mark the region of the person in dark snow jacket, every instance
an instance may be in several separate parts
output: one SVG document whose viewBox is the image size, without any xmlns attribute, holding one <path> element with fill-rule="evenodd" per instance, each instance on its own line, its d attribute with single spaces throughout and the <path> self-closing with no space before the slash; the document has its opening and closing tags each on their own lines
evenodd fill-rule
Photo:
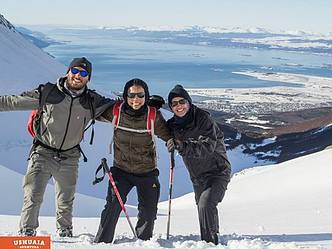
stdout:
<svg viewBox="0 0 332 249">
<path fill-rule="evenodd" d="M 18 96 L 0 96 L 0 111 L 9 111 L 41 109 L 39 113 L 38 125 L 34 125 L 33 128 L 35 135 L 29 157 L 29 161 L 27 171 L 23 181 L 24 198 L 21 216 L 19 234 L 25 236 L 36 236 L 36 230 L 39 225 L 38 219 L 40 207 L 42 203 L 45 190 L 49 180 L 52 176 L 55 182 L 56 206 L 56 226 L 59 237 L 72 237 L 72 215 L 73 205 L 78 173 L 78 164 L 80 156 L 80 149 L 79 145 L 83 137 L 84 132 L 90 121 L 102 114 L 114 101 L 103 97 L 95 92 L 88 89 L 87 85 L 91 77 L 92 67 L 91 63 L 84 57 L 73 59 L 68 68 L 66 75 L 58 79 L 57 83 L 54 84 L 48 83 L 41 85 L 36 89 L 24 93 Z M 43 106 L 39 106 L 42 95 L 46 98 Z M 94 105 L 94 118 L 91 110 Z M 47 95 L 45 92 L 47 87 L 49 90 Z"/>
<path fill-rule="evenodd" d="M 219 243 L 218 235 L 219 231 L 219 223 L 217 206 L 222 200 L 230 180 L 231 168 L 227 155 L 223 139 L 223 133 L 215 122 L 207 112 L 192 104 L 192 100 L 187 91 L 180 85 L 176 85 L 170 92 L 168 96 L 168 103 L 174 115 L 167 123 L 174 138 L 167 142 L 167 146 L 169 151 L 176 149 L 182 157 L 187 168 L 193 185 L 198 212 L 200 228 L 201 239 L 207 242 Z"/>
<path fill-rule="evenodd" d="M 114 155 L 113 166 L 111 170 L 117 188 L 124 203 L 126 202 L 126 197 L 133 187 L 136 187 L 138 198 L 138 220 L 135 228 L 138 238 L 144 240 L 149 240 L 152 236 L 157 210 L 157 205 L 160 193 L 160 184 L 158 178 L 159 173 L 157 166 L 156 150 L 153 137 L 146 131 L 147 124 L 149 92 L 147 84 L 142 79 L 132 79 L 125 84 L 123 95 L 123 103 L 120 112 L 119 124 L 114 130 L 113 141 Z M 106 200 L 106 204 L 101 214 L 100 224 L 94 241 L 97 243 L 102 242 L 107 243 L 111 243 L 114 237 L 115 229 L 121 211 L 121 207 L 112 186 L 109 181 L 108 194 Z M 170 133 L 162 114 L 157 110 L 154 128 L 154 133 L 164 141 L 171 139 Z M 114 117 L 113 110 L 113 106 L 103 113 L 102 117 L 112 123 Z"/>
</svg>

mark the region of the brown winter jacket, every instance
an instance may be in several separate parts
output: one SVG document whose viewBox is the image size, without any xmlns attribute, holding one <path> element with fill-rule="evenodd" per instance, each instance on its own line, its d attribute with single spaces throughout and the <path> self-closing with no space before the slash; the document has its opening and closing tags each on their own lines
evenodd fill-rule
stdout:
<svg viewBox="0 0 332 249">
<path fill-rule="evenodd" d="M 114 159 L 113 166 L 117 167 L 129 173 L 138 174 L 144 174 L 152 171 L 157 167 L 156 150 L 154 140 L 150 134 L 146 133 L 139 133 L 127 131 L 119 129 L 115 129 L 113 137 L 113 143 Z M 147 123 L 147 113 L 137 117 L 130 115 L 121 109 L 119 125 L 123 127 L 140 130 L 145 130 Z M 156 118 L 154 126 L 154 131 L 157 136 L 166 142 L 171 136 L 165 120 L 159 110 L 156 112 Z M 109 107 L 101 116 L 109 122 L 112 122 L 113 118 L 113 107 Z"/>
</svg>

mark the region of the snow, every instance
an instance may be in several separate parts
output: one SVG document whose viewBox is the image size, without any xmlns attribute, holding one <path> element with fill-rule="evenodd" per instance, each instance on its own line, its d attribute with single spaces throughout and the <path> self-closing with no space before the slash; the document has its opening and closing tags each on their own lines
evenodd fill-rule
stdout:
<svg viewBox="0 0 332 249">
<path fill-rule="evenodd" d="M 256 34 L 274 35 L 277 34 L 284 36 L 275 36 L 280 39 L 283 37 L 288 37 L 294 39 L 294 36 L 303 37 L 314 40 L 317 39 L 331 39 L 332 33 L 330 32 L 325 33 L 311 32 L 299 30 L 274 30 L 258 27 L 249 28 L 237 27 L 229 27 L 229 28 L 217 26 L 194 26 L 176 25 L 178 26 L 172 25 L 157 25 L 159 26 L 153 25 L 147 26 L 133 26 L 127 27 L 129 26 L 101 26 L 96 28 L 101 29 L 110 29 L 108 30 L 117 29 L 137 30 L 152 31 L 183 31 L 194 30 L 203 31 L 209 33 L 221 33 Z M 96 27 L 90 26 L 91 29 Z M 76 27 L 81 28 L 85 26 Z"/>
<path fill-rule="evenodd" d="M 254 116 L 250 116 L 245 119 L 236 119 L 239 121 L 249 123 L 264 124 L 266 124 L 270 122 L 271 121 L 265 120 L 259 120 L 258 117 Z"/>
<path fill-rule="evenodd" d="M 330 129 L 332 127 L 332 123 L 330 124 L 329 124 L 323 127 L 312 133 L 312 134 L 316 134 L 324 131 L 325 130 Z"/>
<path fill-rule="evenodd" d="M 332 197 L 331 193 L 332 185 L 331 177 L 332 169 L 329 163 L 332 159 L 331 149 L 320 152 L 275 165 L 246 169 L 234 175 L 230 183 L 223 202 L 218 206 L 221 226 L 220 237 L 227 245 L 221 245 L 217 246 L 200 241 L 197 214 L 193 192 L 172 200 L 171 233 L 170 240 L 166 240 L 165 234 L 167 219 L 168 205 L 167 201 L 159 203 L 158 213 L 153 238 L 148 241 L 134 240 L 125 217 L 121 217 L 117 226 L 115 241 L 110 248 L 204 248 L 255 248 L 259 249 L 268 248 L 286 248 L 290 249 L 301 248 L 332 248 L 332 235 L 331 231 L 332 217 Z M 74 231 L 75 237 L 71 239 L 57 237 L 55 233 L 55 218 L 42 216 L 40 222 L 39 235 L 52 235 L 52 248 L 71 248 L 75 249 L 86 248 L 107 248 L 111 245 L 103 244 L 94 244 L 93 239 L 98 227 L 99 217 L 84 218 L 74 217 Z M 15 235 L 20 216 L 0 215 L 0 235 Z M 75 201 L 77 206 L 90 206 L 96 199 L 80 196 Z M 13 177 L 8 169 L 0 168 L 2 177 L 9 179 Z M 131 215 L 131 221 L 135 224 L 136 218 Z M 15 187 L 11 192 L 15 196 Z"/>
<path fill-rule="evenodd" d="M 288 36 L 279 36 L 281 37 L 273 36 L 275 37 L 255 38 L 234 38 L 233 37 L 232 42 L 237 42 L 249 44 L 257 44 L 270 45 L 271 47 L 288 48 L 322 48 L 331 49 L 332 45 L 326 43 L 319 42 L 315 39 L 319 39 L 317 37 L 311 38 L 305 38 L 307 39 L 300 42 L 298 41 L 295 42 L 291 40 L 295 39 L 294 38 L 294 36 L 286 37 Z M 314 40 L 315 41 L 310 41 L 310 40 Z"/>
<path fill-rule="evenodd" d="M 256 128 L 267 129 L 265 130 L 274 128 L 272 127 L 266 126 L 262 126 L 265 124 L 269 124 L 270 122 L 271 121 L 259 119 L 257 116 L 249 116 L 245 118 L 232 118 L 227 120 L 227 123 L 231 123 L 231 121 L 235 121 L 236 120 L 240 122 L 247 123 L 247 126 L 258 127 Z"/>
</svg>

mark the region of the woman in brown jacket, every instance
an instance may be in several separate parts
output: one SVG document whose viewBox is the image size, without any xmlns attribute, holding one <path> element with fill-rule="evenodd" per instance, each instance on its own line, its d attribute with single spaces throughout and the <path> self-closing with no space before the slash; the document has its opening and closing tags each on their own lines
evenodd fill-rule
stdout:
<svg viewBox="0 0 332 249">
<path fill-rule="evenodd" d="M 139 239 L 146 240 L 151 239 L 157 211 L 157 205 L 160 193 L 160 186 L 158 178 L 159 172 L 157 168 L 156 151 L 153 135 L 153 132 L 164 141 L 168 141 L 171 137 L 165 120 L 158 109 L 155 114 L 154 125 L 149 129 L 148 113 L 150 107 L 146 104 L 149 97 L 149 92 L 147 84 L 143 80 L 137 79 L 132 79 L 126 83 L 123 93 L 123 103 L 119 106 L 114 105 L 104 112 L 103 117 L 109 121 L 113 122 L 115 127 L 113 141 L 114 156 L 113 167 L 110 168 L 116 185 L 124 203 L 128 194 L 134 186 L 136 187 L 138 198 L 138 219 L 135 230 Z M 111 184 L 109 184 L 105 207 L 101 215 L 100 225 L 94 242 L 100 242 L 111 243 L 114 237 L 115 228 L 121 211 L 121 208 Z M 120 108 L 118 112 L 114 111 L 115 108 Z"/>
</svg>

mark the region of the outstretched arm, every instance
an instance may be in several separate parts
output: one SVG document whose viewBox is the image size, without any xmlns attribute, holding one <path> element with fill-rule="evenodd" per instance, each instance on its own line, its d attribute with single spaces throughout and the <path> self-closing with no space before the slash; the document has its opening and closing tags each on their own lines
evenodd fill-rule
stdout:
<svg viewBox="0 0 332 249">
<path fill-rule="evenodd" d="M 37 88 L 35 90 L 23 92 L 21 95 L 4 96 L 0 96 L 0 111 L 17 111 L 28 110 L 37 109 L 39 106 L 39 96 L 40 94 Z"/>
<path fill-rule="evenodd" d="M 105 111 L 112 107 L 115 103 L 115 100 L 113 99 L 107 98 L 96 93 L 95 93 L 93 97 L 94 98 L 95 110 L 95 115 L 96 119 L 101 121 L 103 120 L 101 117 Z"/>
</svg>

